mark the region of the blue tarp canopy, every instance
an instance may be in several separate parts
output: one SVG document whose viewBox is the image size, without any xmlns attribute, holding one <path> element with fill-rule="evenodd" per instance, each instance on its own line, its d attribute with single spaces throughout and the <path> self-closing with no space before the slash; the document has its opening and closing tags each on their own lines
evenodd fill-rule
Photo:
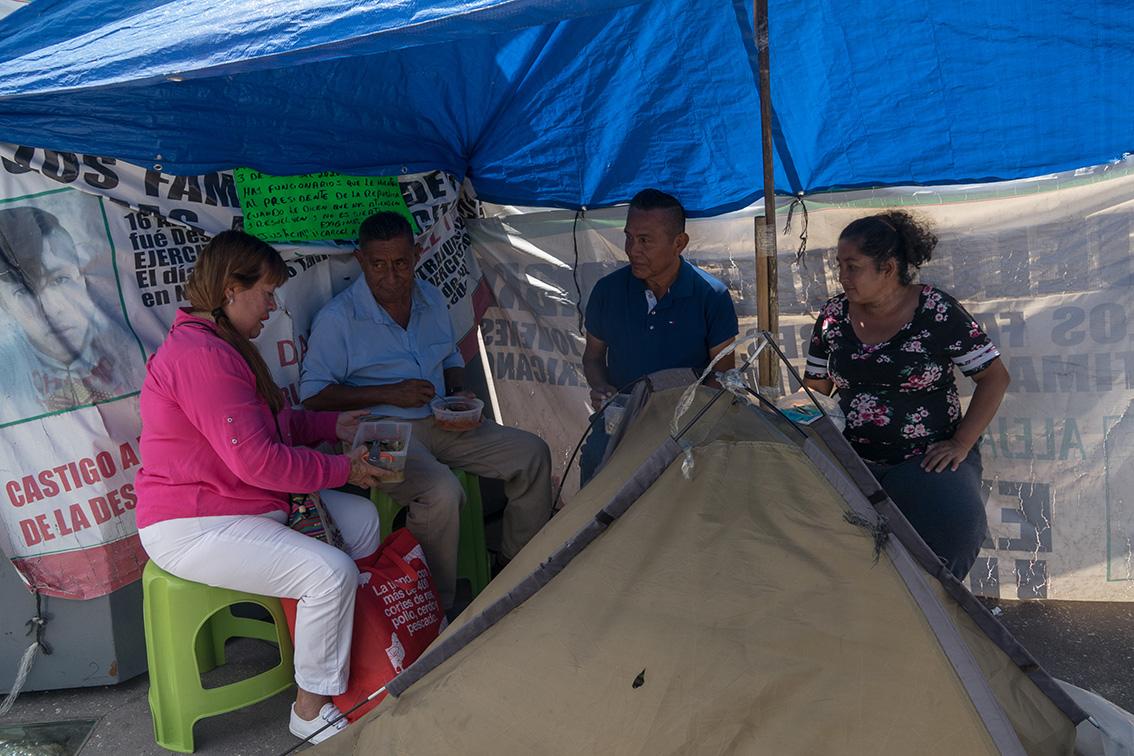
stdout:
<svg viewBox="0 0 1134 756">
<path fill-rule="evenodd" d="M 502 203 L 574 207 L 615 204 L 649 184 L 673 190 L 698 215 L 746 206 L 761 194 L 758 92 L 749 0 L 480 0 L 476 2 L 376 2 L 372 0 L 38 0 L 0 22 L 0 141 L 114 157 L 184 175 L 245 165 L 278 175 L 328 170 L 385 175 L 440 168 L 471 180 L 482 198 Z M 1134 146 L 1132 101 L 1123 86 L 1134 72 L 1134 6 L 1122 0 L 1054 4 L 1018 1 L 996 4 L 926 0 L 770 0 L 777 189 L 812 192 L 831 188 L 1020 178 L 1109 161 Z"/>
</svg>

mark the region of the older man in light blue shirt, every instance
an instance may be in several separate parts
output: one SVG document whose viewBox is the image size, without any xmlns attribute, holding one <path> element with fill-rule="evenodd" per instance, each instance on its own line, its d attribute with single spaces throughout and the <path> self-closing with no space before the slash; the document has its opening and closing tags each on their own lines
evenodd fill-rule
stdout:
<svg viewBox="0 0 1134 756">
<path fill-rule="evenodd" d="M 464 393 L 464 363 L 456 346 L 445 300 L 435 287 L 417 278 L 414 272 L 419 253 L 407 220 L 397 213 L 379 213 L 362 222 L 356 254 L 363 276 L 329 302 L 315 318 L 301 375 L 300 393 L 306 407 L 317 410 L 370 409 L 373 414 L 413 425 L 404 482 L 381 485 L 395 500 L 409 507 L 407 526 L 421 543 L 446 610 L 452 606 L 455 591 L 459 514 L 465 493 L 449 467 L 504 480 L 507 499 L 500 561 L 505 564 L 548 521 L 551 511 L 550 451 L 544 441 L 529 433 L 485 420 L 475 429 L 458 432 L 435 427 L 429 402 L 436 396 Z"/>
<path fill-rule="evenodd" d="M 301 398 L 306 401 L 330 386 L 369 387 L 381 389 L 368 397 L 363 405 L 377 415 L 418 420 L 432 415 L 427 397 L 447 395 L 445 371 L 464 369 L 464 360 L 456 347 L 445 300 L 434 286 L 419 280 L 413 288 L 409 323 L 404 328 L 377 302 L 365 278 L 360 276 L 351 286 L 331 301 L 318 313 L 312 329 L 309 350 L 304 360 L 300 388 Z M 406 398 L 426 398 L 426 403 L 406 407 Z M 458 383 L 451 388 L 459 391 L 462 387 Z"/>
</svg>

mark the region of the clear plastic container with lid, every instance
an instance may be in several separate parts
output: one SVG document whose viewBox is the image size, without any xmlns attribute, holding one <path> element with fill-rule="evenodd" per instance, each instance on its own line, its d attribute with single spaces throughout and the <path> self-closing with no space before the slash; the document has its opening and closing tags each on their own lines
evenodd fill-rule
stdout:
<svg viewBox="0 0 1134 756">
<path fill-rule="evenodd" d="M 383 483 L 395 483 L 405 481 L 405 469 L 412 429 L 411 424 L 388 421 L 379 421 L 364 419 L 360 422 L 352 446 L 352 450 L 365 445 L 369 450 L 368 461 L 375 466 L 395 472 L 393 476 L 382 479 Z"/>
<path fill-rule="evenodd" d="M 480 425 L 484 404 L 480 399 L 461 396 L 447 396 L 434 398 L 431 403 L 435 424 L 439 428 L 450 431 L 461 432 L 472 430 Z"/>
</svg>

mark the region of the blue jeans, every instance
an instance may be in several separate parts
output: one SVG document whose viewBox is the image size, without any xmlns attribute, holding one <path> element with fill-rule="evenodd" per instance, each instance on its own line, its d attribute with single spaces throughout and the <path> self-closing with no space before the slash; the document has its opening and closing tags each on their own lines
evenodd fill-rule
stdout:
<svg viewBox="0 0 1134 756">
<path fill-rule="evenodd" d="M 948 568 L 962 582 L 974 563 L 987 532 L 987 520 L 981 493 L 982 462 L 978 448 L 973 448 L 956 471 L 929 472 L 920 468 L 924 457 L 920 456 L 896 464 L 866 463 L 886 492 L 926 543 L 946 564 Z"/>
<path fill-rule="evenodd" d="M 600 414 L 597 420 L 592 416 L 593 425 L 580 451 L 579 463 L 580 469 L 580 487 L 585 486 L 594 475 L 604 455 L 610 437 L 606 432 L 605 423 Z"/>
</svg>

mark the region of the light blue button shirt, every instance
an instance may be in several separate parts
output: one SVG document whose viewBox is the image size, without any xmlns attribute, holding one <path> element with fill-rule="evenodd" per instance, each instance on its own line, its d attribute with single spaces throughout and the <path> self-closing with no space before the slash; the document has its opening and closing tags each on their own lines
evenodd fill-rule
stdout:
<svg viewBox="0 0 1134 756">
<path fill-rule="evenodd" d="M 432 382 L 438 395 L 445 394 L 444 369 L 464 366 L 464 361 L 455 344 L 446 302 L 436 287 L 421 280 L 415 282 L 410 320 L 407 328 L 403 330 L 375 300 L 362 275 L 352 285 L 332 299 L 317 315 L 312 326 L 307 354 L 303 361 L 299 396 L 305 401 L 329 385 L 368 386 L 392 384 L 407 379 L 423 379 Z M 430 406 L 408 408 L 377 404 L 372 410 L 376 414 L 415 419 L 430 416 Z"/>
</svg>

